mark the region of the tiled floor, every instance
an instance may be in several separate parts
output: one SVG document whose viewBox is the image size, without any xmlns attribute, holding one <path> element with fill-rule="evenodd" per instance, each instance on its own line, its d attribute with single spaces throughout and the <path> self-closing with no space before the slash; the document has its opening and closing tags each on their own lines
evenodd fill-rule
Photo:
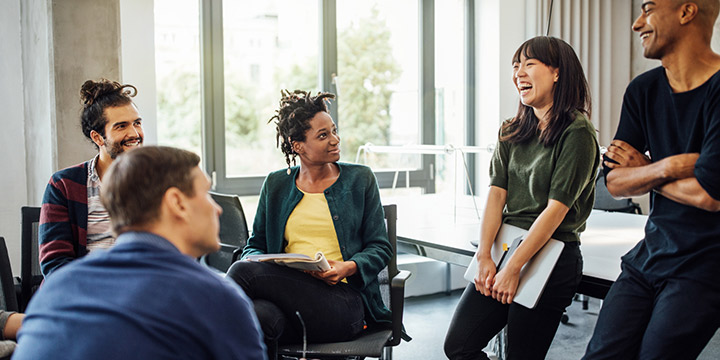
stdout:
<svg viewBox="0 0 720 360">
<path fill-rule="evenodd" d="M 441 294 L 430 295 L 408 298 L 405 303 L 404 323 L 408 332 L 414 339 L 410 342 L 404 342 L 393 350 L 393 360 L 426 359 L 430 360 L 445 359 L 442 346 L 449 322 L 462 291 L 456 290 L 449 295 Z M 560 325 L 554 341 L 546 359 L 560 360 L 569 359 L 580 359 L 583 354 L 590 337 L 596 321 L 600 303 L 598 299 L 590 299 L 589 310 L 583 310 L 581 302 L 576 301 L 568 308 L 569 323 Z M 711 341 L 699 358 L 703 360 L 720 359 L 720 331 Z"/>
</svg>

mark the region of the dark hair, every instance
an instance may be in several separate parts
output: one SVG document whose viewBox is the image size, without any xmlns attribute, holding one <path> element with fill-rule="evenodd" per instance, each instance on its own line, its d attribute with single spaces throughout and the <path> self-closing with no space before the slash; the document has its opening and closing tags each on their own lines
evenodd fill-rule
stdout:
<svg viewBox="0 0 720 360">
<path fill-rule="evenodd" d="M 285 155 L 286 161 L 289 167 L 291 163 L 295 164 L 295 154 L 292 148 L 292 141 L 305 141 L 305 132 L 310 128 L 309 121 L 319 112 L 328 112 L 328 105 L 329 99 L 334 99 L 335 95 L 331 93 L 324 93 L 318 92 L 317 96 L 313 96 L 308 92 L 300 90 L 294 90 L 292 93 L 287 90 L 281 90 L 281 95 L 280 106 L 275 115 L 268 120 L 269 123 L 275 120 L 276 130 L 276 144 Z"/>
<path fill-rule="evenodd" d="M 151 223 L 159 217 L 160 207 L 164 195 L 169 188 L 175 187 L 188 196 L 195 196 L 194 192 L 192 170 L 200 163 L 200 157 L 195 153 L 177 148 L 161 146 L 144 146 L 122 154 L 113 162 L 103 180 L 103 185 L 101 189 L 101 201 L 107 210 L 110 217 L 114 232 L 118 235 L 133 228 Z"/>
<path fill-rule="evenodd" d="M 565 129 L 575 118 L 574 112 L 578 111 L 590 118 L 591 108 L 591 102 L 588 84 L 579 60 L 572 47 L 564 41 L 554 37 L 538 36 L 524 42 L 515 53 L 512 59 L 513 63 L 520 63 L 522 55 L 528 59 L 535 59 L 548 66 L 558 69 L 558 81 L 554 84 L 553 103 L 549 111 L 549 117 L 548 126 L 540 133 L 540 139 L 546 147 L 556 143 Z M 522 143 L 534 137 L 538 127 L 538 120 L 534 113 L 533 108 L 520 102 L 516 116 L 511 120 L 503 124 L 500 133 L 500 141 L 508 141 L 512 143 Z"/>
<path fill-rule="evenodd" d="M 122 106 L 132 103 L 132 99 L 137 93 L 135 86 L 127 84 L 123 85 L 117 82 L 104 79 L 98 81 L 88 80 L 83 83 L 80 92 L 83 108 L 81 118 L 82 131 L 87 138 L 91 140 L 91 131 L 95 131 L 105 138 L 105 128 L 107 121 L 104 112 L 106 108 Z"/>
</svg>

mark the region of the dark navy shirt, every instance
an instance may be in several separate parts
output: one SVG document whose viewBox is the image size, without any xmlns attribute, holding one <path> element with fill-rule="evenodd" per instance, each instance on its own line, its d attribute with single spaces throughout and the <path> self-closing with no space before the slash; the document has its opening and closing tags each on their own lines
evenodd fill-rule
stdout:
<svg viewBox="0 0 720 360">
<path fill-rule="evenodd" d="M 13 359 L 266 359 L 265 351 L 259 326 L 250 302 L 239 287 L 215 274 L 184 254 L 164 238 L 148 233 L 133 232 L 121 234 L 112 250 L 94 252 L 59 269 L 50 276 L 30 302 Z"/>
<path fill-rule="evenodd" d="M 713 199 L 720 200 L 720 72 L 716 73 L 704 84 L 692 90 L 681 93 L 673 93 L 663 67 L 658 67 L 639 76 L 631 82 L 625 93 L 619 127 L 615 138 L 625 141 L 641 152 L 649 151 L 653 162 L 674 155 L 685 153 L 700 153 L 693 173 L 702 187 Z M 714 213 L 673 201 L 653 191 L 651 195 L 651 209 L 645 229 L 645 239 L 623 257 L 623 261 L 646 274 L 651 279 L 663 279 L 669 277 L 695 279 L 717 287 L 717 278 L 720 274 L 720 213 Z"/>
</svg>

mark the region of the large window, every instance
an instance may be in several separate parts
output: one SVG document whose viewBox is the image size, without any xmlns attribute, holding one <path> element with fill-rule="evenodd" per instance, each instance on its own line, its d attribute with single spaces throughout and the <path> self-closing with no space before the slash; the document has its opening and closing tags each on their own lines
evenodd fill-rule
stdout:
<svg viewBox="0 0 720 360">
<path fill-rule="evenodd" d="M 199 4 L 197 0 L 155 0 L 155 31 L 157 95 L 158 142 L 163 145 L 168 145 L 182 148 L 202 154 L 200 78 L 199 23 Z"/>
<path fill-rule="evenodd" d="M 340 1 L 337 5 L 337 50 L 338 76 L 337 81 L 339 126 L 341 134 L 341 145 L 344 158 L 354 160 L 359 146 L 369 142 L 376 145 L 420 144 L 419 96 L 418 14 L 418 0 L 370 1 Z M 383 167 L 393 167 L 392 163 L 387 161 L 374 164 Z"/>
<path fill-rule="evenodd" d="M 264 176 L 269 172 L 286 166 L 283 154 L 276 148 L 275 127 L 267 123 L 277 109 L 280 97 L 280 89 L 318 91 L 318 0 L 285 0 L 265 1 L 244 0 L 223 2 L 223 19 L 225 154 L 226 177 L 235 178 L 245 176 Z"/>
<path fill-rule="evenodd" d="M 337 96 L 329 111 L 338 125 L 341 138 L 342 161 L 354 162 L 360 146 L 367 143 L 378 145 L 467 145 L 468 121 L 473 121 L 466 99 L 469 80 L 465 68 L 472 43 L 467 42 L 468 18 L 465 13 L 474 0 L 449 0 L 436 6 L 433 0 L 356 1 L 348 0 L 179 0 L 155 0 L 159 117 L 158 131 L 161 143 L 187 148 L 202 153 L 205 167 L 213 175 L 218 190 L 244 195 L 257 194 L 267 172 L 285 167 L 284 155 L 276 148 L 275 127 L 267 122 L 277 109 L 281 89 L 334 92 Z M 376 172 L 381 187 L 396 185 L 433 193 L 444 179 L 435 175 L 446 166 L 438 161 L 443 157 L 430 154 L 371 154 L 367 162 Z M 404 173 L 399 183 L 397 174 L 399 168 Z"/>
</svg>

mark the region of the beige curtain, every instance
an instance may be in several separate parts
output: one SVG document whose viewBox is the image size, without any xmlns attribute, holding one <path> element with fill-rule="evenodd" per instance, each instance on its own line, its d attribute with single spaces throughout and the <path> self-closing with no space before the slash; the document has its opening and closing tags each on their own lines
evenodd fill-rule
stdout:
<svg viewBox="0 0 720 360">
<path fill-rule="evenodd" d="M 592 121 L 598 131 L 598 137 L 601 145 L 608 145 L 615 133 L 619 119 L 624 91 L 631 78 L 632 52 L 632 1 L 622 0 L 554 0 L 550 24 L 549 35 L 561 38 L 573 46 L 581 61 L 589 83 L 592 99 Z M 528 18 L 527 37 L 546 34 L 548 26 L 547 22 L 551 0 L 526 0 Z"/>
</svg>

